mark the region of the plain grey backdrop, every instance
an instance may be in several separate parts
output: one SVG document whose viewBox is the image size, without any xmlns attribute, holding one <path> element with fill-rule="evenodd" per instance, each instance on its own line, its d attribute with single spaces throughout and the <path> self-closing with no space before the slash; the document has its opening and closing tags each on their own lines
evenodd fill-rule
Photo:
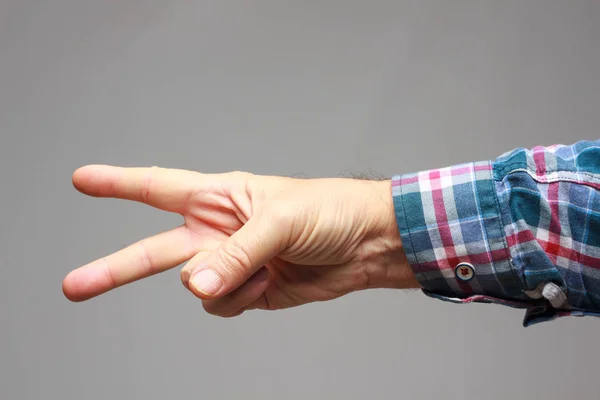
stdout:
<svg viewBox="0 0 600 400">
<path fill-rule="evenodd" d="M 85 198 L 71 187 L 71 172 L 88 163 L 186 168 L 209 172 L 244 170 L 256 173 L 322 177 L 374 171 L 386 175 L 493 158 L 512 148 L 599 138 L 600 121 L 600 1 L 584 1 L 274 1 L 0 1 L 0 399 L 164 399 L 168 398 L 263 399 L 565 399 L 598 399 L 597 366 L 600 359 L 600 322 L 590 318 L 566 318 L 525 329 L 521 327 L 523 311 L 491 305 L 453 305 L 430 299 L 418 292 L 384 290 L 356 293 L 335 301 L 275 312 L 250 312 L 228 321 L 205 314 L 199 302 L 181 286 L 178 269 L 139 282 L 84 303 L 72 304 L 62 296 L 61 279 L 72 269 L 181 222 L 180 217 L 122 201 Z"/>
</svg>

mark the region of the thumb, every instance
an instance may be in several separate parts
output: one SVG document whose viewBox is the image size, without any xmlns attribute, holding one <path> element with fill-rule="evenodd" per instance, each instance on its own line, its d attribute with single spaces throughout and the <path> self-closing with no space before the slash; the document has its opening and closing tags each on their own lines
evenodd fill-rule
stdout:
<svg viewBox="0 0 600 400">
<path fill-rule="evenodd" d="M 283 250 L 283 236 L 280 229 L 271 229 L 276 224 L 271 224 L 268 218 L 259 218 L 255 215 L 216 250 L 208 255 L 204 252 L 195 256 L 189 261 L 190 269 L 189 288 L 196 296 L 205 299 L 220 297 L 230 292 L 240 286 L 258 270 Z"/>
</svg>

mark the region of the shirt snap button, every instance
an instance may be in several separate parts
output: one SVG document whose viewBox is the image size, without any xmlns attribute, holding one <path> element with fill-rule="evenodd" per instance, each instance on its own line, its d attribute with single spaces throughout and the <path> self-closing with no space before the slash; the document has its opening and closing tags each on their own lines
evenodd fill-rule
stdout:
<svg viewBox="0 0 600 400">
<path fill-rule="evenodd" d="M 457 265 L 455 269 L 455 275 L 459 280 L 463 281 L 467 281 L 471 280 L 474 276 L 475 272 L 474 273 L 474 268 L 470 263 L 462 262 Z"/>
</svg>

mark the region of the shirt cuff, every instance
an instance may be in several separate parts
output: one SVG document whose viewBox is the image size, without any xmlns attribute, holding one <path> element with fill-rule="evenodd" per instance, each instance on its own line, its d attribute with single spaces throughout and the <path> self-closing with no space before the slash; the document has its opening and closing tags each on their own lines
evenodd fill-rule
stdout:
<svg viewBox="0 0 600 400">
<path fill-rule="evenodd" d="M 392 191 L 396 217 L 406 255 L 414 273 L 427 295 L 444 300 L 463 303 L 477 302 L 496 303 L 519 308 L 529 308 L 523 325 L 550 319 L 556 315 L 549 315 L 544 303 L 533 300 L 524 293 L 524 286 L 512 265 L 493 179 L 491 162 L 485 161 L 457 165 L 450 167 L 394 176 L 392 180 Z"/>
</svg>

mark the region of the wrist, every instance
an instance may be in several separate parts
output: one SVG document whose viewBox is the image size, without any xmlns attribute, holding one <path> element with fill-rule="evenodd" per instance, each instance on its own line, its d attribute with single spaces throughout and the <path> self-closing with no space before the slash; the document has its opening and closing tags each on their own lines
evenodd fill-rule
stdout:
<svg viewBox="0 0 600 400">
<path fill-rule="evenodd" d="M 372 221 L 372 233 L 364 248 L 362 261 L 367 275 L 369 288 L 395 288 L 399 289 L 416 288 L 420 286 L 414 275 L 405 254 L 396 220 L 391 188 L 391 180 L 374 182 L 376 196 L 373 195 L 371 209 L 374 213 L 370 217 Z"/>
</svg>

